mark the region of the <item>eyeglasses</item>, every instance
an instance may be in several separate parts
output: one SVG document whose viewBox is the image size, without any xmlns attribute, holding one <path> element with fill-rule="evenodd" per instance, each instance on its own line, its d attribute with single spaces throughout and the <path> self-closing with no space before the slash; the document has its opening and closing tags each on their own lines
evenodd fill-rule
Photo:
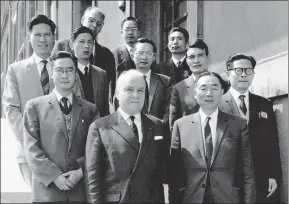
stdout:
<svg viewBox="0 0 289 204">
<path fill-rule="evenodd" d="M 103 26 L 104 24 L 104 22 L 103 21 L 99 21 L 94 18 L 90 17 L 88 17 L 89 23 L 96 23 L 96 26 L 99 27 Z"/>
<path fill-rule="evenodd" d="M 155 53 L 151 53 L 140 51 L 139 51 L 135 53 L 137 56 L 144 56 L 148 57 L 155 56 Z"/>
<path fill-rule="evenodd" d="M 55 68 L 56 73 L 59 75 L 63 75 L 65 73 L 68 75 L 74 73 L 75 71 L 75 69 L 73 68 L 69 68 L 65 69 L 61 68 Z"/>
<path fill-rule="evenodd" d="M 125 28 L 124 31 L 127 32 L 131 32 L 129 31 L 136 32 L 138 31 L 138 28 Z"/>
<path fill-rule="evenodd" d="M 254 73 L 254 69 L 252 68 L 235 68 L 233 69 L 228 69 L 230 70 L 234 70 L 237 75 L 242 75 L 242 74 L 244 71 L 246 75 L 250 75 Z"/>
</svg>

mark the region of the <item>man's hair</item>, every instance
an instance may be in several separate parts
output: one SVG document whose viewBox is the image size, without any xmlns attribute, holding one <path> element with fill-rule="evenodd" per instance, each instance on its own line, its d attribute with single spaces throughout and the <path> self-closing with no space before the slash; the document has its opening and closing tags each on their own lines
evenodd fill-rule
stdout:
<svg viewBox="0 0 289 204">
<path fill-rule="evenodd" d="M 100 12 L 101 17 L 102 15 L 103 21 L 105 19 L 105 15 L 103 11 L 97 7 L 95 6 L 91 6 L 87 8 L 84 13 L 81 19 L 81 22 L 83 20 L 87 13 L 88 12 L 91 10 L 96 10 L 99 14 Z"/>
<path fill-rule="evenodd" d="M 126 17 L 126 18 L 122 20 L 121 24 L 121 28 L 123 28 L 124 23 L 127 21 L 135 21 L 137 24 L 138 30 L 142 29 L 141 28 L 141 24 L 137 18 L 130 16 L 128 17 Z"/>
<path fill-rule="evenodd" d="M 133 48 L 133 52 L 135 50 L 135 46 L 140 43 L 147 43 L 152 45 L 153 49 L 153 53 L 156 53 L 156 47 L 154 42 L 148 38 L 144 37 L 145 38 L 138 38 L 136 42 L 134 43 Z"/>
<path fill-rule="evenodd" d="M 233 55 L 228 58 L 226 62 L 227 71 L 228 69 L 229 71 L 232 67 L 233 62 L 237 60 L 245 59 L 250 61 L 254 70 L 255 66 L 256 66 L 256 59 L 255 61 L 254 57 L 250 56 L 240 53 L 237 54 Z"/>
<path fill-rule="evenodd" d="M 183 28 L 179 27 L 173 27 L 170 31 L 168 37 L 174 32 L 181 32 L 184 36 L 186 42 L 190 41 L 189 40 L 189 34 L 187 30 Z"/>
<path fill-rule="evenodd" d="M 130 70 L 123 71 L 118 78 L 116 84 L 116 91 L 119 91 L 120 89 L 120 88 L 128 76 L 133 76 L 131 75 L 138 76 L 143 79 L 143 80 L 145 80 L 144 78 L 142 74 L 138 71 L 134 69 L 130 69 Z M 144 85 L 145 83 L 145 81 L 144 81 Z"/>
<path fill-rule="evenodd" d="M 209 50 L 207 44 L 201 39 L 197 39 L 193 42 L 188 44 L 188 48 L 198 48 L 204 50 L 205 50 L 206 55 L 208 56 L 209 54 Z"/>
<path fill-rule="evenodd" d="M 224 94 L 228 91 L 229 87 L 228 83 L 218 74 L 214 72 L 205 72 L 201 74 L 197 77 L 196 78 L 194 82 L 195 87 L 196 87 L 198 82 L 200 79 L 201 78 L 205 76 L 215 76 L 219 81 L 221 85 L 221 87 L 224 91 L 223 94 Z"/>
<path fill-rule="evenodd" d="M 29 20 L 29 21 L 27 25 L 28 27 L 29 32 L 31 32 L 33 27 L 34 26 L 38 24 L 48 24 L 46 25 L 50 26 L 51 30 L 54 35 L 56 27 L 56 26 L 54 22 L 46 16 L 44 15 L 37 15 L 33 17 Z"/>
<path fill-rule="evenodd" d="M 83 33 L 87 33 L 91 35 L 93 40 L 94 40 L 95 36 L 93 32 L 89 28 L 82 26 L 81 27 L 74 29 L 72 33 L 71 32 L 70 41 L 72 42 L 77 38 L 79 34 Z"/>
<path fill-rule="evenodd" d="M 57 52 L 53 55 L 50 57 L 50 59 L 52 63 L 52 65 L 54 65 L 54 61 L 58 60 L 56 59 L 68 58 L 72 59 L 73 62 L 75 66 L 75 70 L 77 67 L 77 58 L 72 54 L 66 51 L 59 51 Z"/>
</svg>

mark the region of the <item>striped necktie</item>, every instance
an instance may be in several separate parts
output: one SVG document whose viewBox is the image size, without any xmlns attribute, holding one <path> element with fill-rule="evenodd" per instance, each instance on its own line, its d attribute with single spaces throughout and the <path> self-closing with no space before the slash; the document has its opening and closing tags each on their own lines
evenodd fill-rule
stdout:
<svg viewBox="0 0 289 204">
<path fill-rule="evenodd" d="M 212 154 L 213 152 L 213 147 L 212 136 L 211 129 L 209 123 L 209 119 L 210 121 L 211 117 L 207 117 L 205 126 L 204 131 L 205 138 L 206 152 L 206 156 L 207 166 L 210 167 Z"/>
<path fill-rule="evenodd" d="M 242 111 L 244 114 L 245 116 L 247 112 L 247 108 L 244 100 L 245 96 L 246 95 L 241 95 L 239 96 L 240 102 L 239 106 Z"/>
<path fill-rule="evenodd" d="M 49 82 L 49 75 L 46 67 L 47 63 L 47 60 L 42 60 L 41 62 L 44 64 L 43 69 L 42 68 L 40 79 L 43 90 L 44 95 L 47 95 L 49 92 L 50 87 Z"/>
</svg>

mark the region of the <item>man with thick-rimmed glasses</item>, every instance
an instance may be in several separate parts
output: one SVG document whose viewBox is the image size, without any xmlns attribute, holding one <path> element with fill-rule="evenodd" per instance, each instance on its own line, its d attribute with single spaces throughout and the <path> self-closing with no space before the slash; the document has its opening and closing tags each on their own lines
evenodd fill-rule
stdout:
<svg viewBox="0 0 289 204">
<path fill-rule="evenodd" d="M 237 54 L 229 57 L 226 63 L 227 71 L 226 76 L 231 85 L 230 89 L 222 98 L 220 105 L 220 109 L 233 114 L 239 115 L 247 120 L 249 126 L 251 145 L 252 143 L 253 160 L 255 168 L 257 193 L 256 196 L 256 203 L 279 203 L 279 191 L 278 186 L 280 186 L 281 178 L 280 156 L 279 151 L 276 123 L 272 105 L 267 99 L 252 93 L 248 90 L 251 84 L 255 74 L 254 70 L 256 63 L 255 59 L 251 56 L 243 54 Z"/>
</svg>

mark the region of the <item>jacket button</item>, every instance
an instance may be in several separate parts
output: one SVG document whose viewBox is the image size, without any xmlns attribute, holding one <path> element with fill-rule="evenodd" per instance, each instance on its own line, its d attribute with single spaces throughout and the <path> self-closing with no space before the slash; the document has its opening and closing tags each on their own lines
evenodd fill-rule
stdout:
<svg viewBox="0 0 289 204">
<path fill-rule="evenodd" d="M 207 186 L 204 184 L 202 184 L 202 188 L 205 188 Z"/>
</svg>

